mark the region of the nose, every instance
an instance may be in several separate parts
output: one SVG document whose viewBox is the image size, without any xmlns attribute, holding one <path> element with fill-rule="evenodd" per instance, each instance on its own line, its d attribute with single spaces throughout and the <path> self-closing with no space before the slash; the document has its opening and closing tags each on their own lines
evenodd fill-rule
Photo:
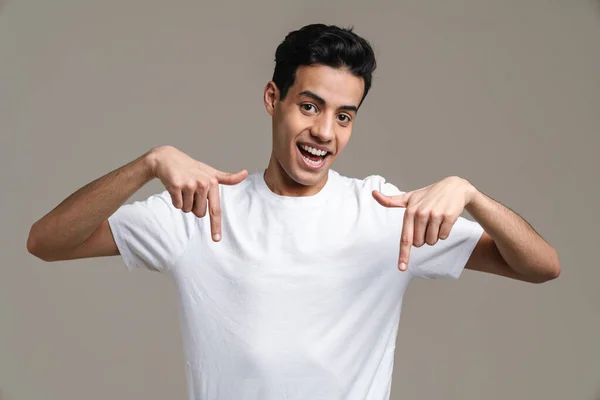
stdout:
<svg viewBox="0 0 600 400">
<path fill-rule="evenodd" d="M 311 128 L 311 135 L 317 139 L 321 142 L 326 143 L 330 142 L 334 138 L 335 134 L 334 127 L 335 127 L 334 122 L 335 124 L 334 118 L 326 115 L 324 115 L 319 118 L 315 119 L 314 124 Z"/>
</svg>

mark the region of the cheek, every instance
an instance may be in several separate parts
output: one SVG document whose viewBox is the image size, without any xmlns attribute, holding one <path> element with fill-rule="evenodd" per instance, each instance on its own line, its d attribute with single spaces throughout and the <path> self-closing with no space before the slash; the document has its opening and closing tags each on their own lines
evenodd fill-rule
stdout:
<svg viewBox="0 0 600 400">
<path fill-rule="evenodd" d="M 351 135 L 351 131 L 349 127 L 347 129 L 339 134 L 338 133 L 337 140 L 337 150 L 340 151 L 344 149 L 348 143 L 350 139 Z"/>
<path fill-rule="evenodd" d="M 292 115 L 288 115 L 282 122 L 281 127 L 282 138 L 286 141 L 294 141 L 297 135 L 299 134 L 306 128 L 303 123 L 302 119 Z"/>
<path fill-rule="evenodd" d="M 273 120 L 273 138 L 274 142 L 279 144 L 280 147 L 282 143 L 287 142 L 287 138 L 289 130 L 289 122 L 280 111 L 275 116 Z"/>
</svg>

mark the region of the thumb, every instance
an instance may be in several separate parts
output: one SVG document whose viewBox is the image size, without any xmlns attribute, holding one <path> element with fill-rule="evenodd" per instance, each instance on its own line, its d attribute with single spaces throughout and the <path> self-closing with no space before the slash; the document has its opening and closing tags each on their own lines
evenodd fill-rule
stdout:
<svg viewBox="0 0 600 400">
<path fill-rule="evenodd" d="M 247 170 L 243 170 L 233 174 L 219 171 L 218 170 L 216 176 L 220 184 L 233 185 L 240 183 L 248 176 Z"/>
<path fill-rule="evenodd" d="M 399 195 L 393 196 L 387 196 L 376 190 L 373 190 L 372 194 L 376 201 L 383 206 L 388 207 L 406 207 L 408 202 L 409 193 L 404 193 Z"/>
</svg>

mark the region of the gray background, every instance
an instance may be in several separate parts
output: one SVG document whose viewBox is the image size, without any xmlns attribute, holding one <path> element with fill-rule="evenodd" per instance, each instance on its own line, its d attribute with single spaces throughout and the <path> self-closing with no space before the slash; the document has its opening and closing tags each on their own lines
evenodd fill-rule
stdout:
<svg viewBox="0 0 600 400">
<path fill-rule="evenodd" d="M 0 399 L 186 399 L 183 355 L 174 285 L 161 274 L 144 271 L 128 273 L 119 257 L 45 263 L 26 253 L 26 240 L 30 225 L 78 188 L 161 144 L 172 144 L 197 159 L 225 171 L 265 168 L 270 152 L 270 121 L 262 103 L 262 88 L 272 75 L 274 51 L 287 32 L 314 21 L 350 26 L 373 43 L 379 63 L 372 90 L 361 109 L 350 144 L 333 169 L 350 176 L 383 175 L 405 191 L 420 188 L 451 174 L 467 178 L 479 189 L 522 214 L 559 252 L 563 270 L 560 279 L 538 286 L 469 271 L 458 281 L 417 281 L 407 291 L 398 339 L 392 399 L 600 399 L 600 302 L 598 258 L 599 145 L 600 117 L 600 3 L 592 1 L 529 0 L 497 1 L 402 1 L 286 2 L 265 0 L 246 2 L 75 0 L 33 1 L 0 1 L 0 173 L 2 177 L 0 299 Z M 141 199 L 163 189 L 155 179 L 130 200 Z"/>
</svg>

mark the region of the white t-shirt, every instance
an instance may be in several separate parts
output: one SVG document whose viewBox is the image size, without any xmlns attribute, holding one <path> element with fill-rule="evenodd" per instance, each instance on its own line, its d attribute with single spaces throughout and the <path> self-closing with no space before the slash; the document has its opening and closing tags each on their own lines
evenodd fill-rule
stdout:
<svg viewBox="0 0 600 400">
<path fill-rule="evenodd" d="M 448 239 L 431 246 L 412 248 L 408 272 L 399 271 L 397 265 L 404 208 L 383 208 L 371 195 L 374 188 L 386 194 L 403 193 L 379 176 L 370 176 L 362 180 L 345 177 L 330 169 L 327 184 L 314 196 L 288 197 L 275 194 L 265 184 L 263 171 L 253 173 L 237 186 L 220 186 L 222 213 L 222 241 L 214 243 L 211 237 L 209 215 L 201 218 L 174 208 L 168 191 L 120 207 L 108 220 L 125 265 L 131 269 L 140 267 L 165 272 L 174 280 L 179 294 L 181 325 L 186 355 L 189 398 L 193 400 L 385 400 L 389 399 L 396 338 L 403 295 L 411 278 L 458 278 L 483 231 L 479 224 L 463 218 L 456 222 Z"/>
</svg>

